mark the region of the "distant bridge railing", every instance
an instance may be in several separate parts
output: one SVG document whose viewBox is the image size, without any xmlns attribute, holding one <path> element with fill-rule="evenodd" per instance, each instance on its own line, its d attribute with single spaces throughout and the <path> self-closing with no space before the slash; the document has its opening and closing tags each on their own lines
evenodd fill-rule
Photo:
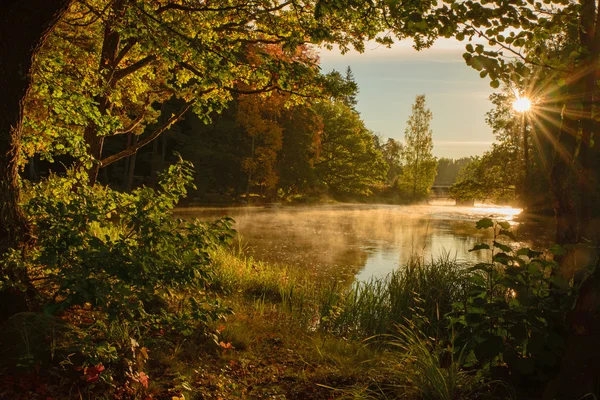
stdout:
<svg viewBox="0 0 600 400">
<path fill-rule="evenodd" d="M 434 185 L 431 189 L 428 200 L 449 200 L 454 201 L 450 196 L 450 187 L 453 185 Z M 455 201 L 457 205 L 464 206 L 474 206 L 474 199 L 469 200 Z"/>
<path fill-rule="evenodd" d="M 435 185 L 431 187 L 431 189 L 429 197 L 431 199 L 450 199 L 450 193 L 449 193 L 451 185 Z"/>
</svg>

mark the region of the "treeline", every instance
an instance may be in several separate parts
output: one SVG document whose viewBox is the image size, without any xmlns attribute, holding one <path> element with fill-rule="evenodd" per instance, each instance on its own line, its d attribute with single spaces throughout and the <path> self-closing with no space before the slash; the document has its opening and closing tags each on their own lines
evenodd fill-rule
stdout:
<svg viewBox="0 0 600 400">
<path fill-rule="evenodd" d="M 433 145 L 429 125 L 432 116 L 425 106 L 425 96 L 418 96 L 407 126 L 404 145 L 393 139 L 383 140 L 367 128 L 356 110 L 358 88 L 349 66 L 345 74 L 333 71 L 324 76 L 327 91 L 325 97 L 294 102 L 290 94 L 275 92 L 266 96 L 261 94 L 236 94 L 223 109 L 202 118 L 190 110 L 181 119 L 151 141 L 157 130 L 175 116 L 183 103 L 173 98 L 153 107 L 159 115 L 156 123 L 149 125 L 141 134 L 113 135 L 104 138 L 104 153 L 118 154 L 145 141 L 150 142 L 126 157 L 99 169 L 98 181 L 127 192 L 143 185 L 156 188 L 160 171 L 178 162 L 180 156 L 195 166 L 194 188 L 188 200 L 206 203 L 318 200 L 327 197 L 345 200 L 365 199 L 404 202 L 421 199 L 428 194 L 436 174 L 437 161 L 431 154 Z M 37 180 L 51 172 L 65 172 L 65 166 L 73 165 L 72 157 L 68 156 L 49 162 L 36 157 L 31 158 L 26 169 L 29 179 Z M 454 168 L 441 172 L 451 184 L 456 179 L 459 163 Z M 450 159 L 442 165 L 454 165 Z"/>
<path fill-rule="evenodd" d="M 72 168 L 86 170 L 91 186 L 98 180 L 120 190 L 129 191 L 141 185 L 156 187 L 158 174 L 177 159 L 176 152 L 194 164 L 196 190 L 190 196 L 207 201 L 215 200 L 234 201 L 253 197 L 267 200 L 327 196 L 346 198 L 386 191 L 399 198 L 414 199 L 427 195 L 434 173 L 429 125 L 430 115 L 410 128 L 413 139 L 400 159 L 386 156 L 387 146 L 379 144 L 355 110 L 358 89 L 351 72 L 323 74 L 319 68 L 318 57 L 309 43 L 280 34 L 290 22 L 288 12 L 277 14 L 278 20 L 260 21 L 263 31 L 241 31 L 215 14 L 205 21 L 196 10 L 177 10 L 160 6 L 152 14 L 135 4 L 96 0 L 92 2 L 75 2 L 38 52 L 31 76 L 32 84 L 24 105 L 23 142 L 21 149 L 25 176 L 36 180 L 52 171 L 63 173 Z M 210 26 L 198 42 L 197 26 Z M 339 41 L 350 45 L 354 41 L 340 32 Z M 330 33 L 336 35 L 340 27 L 335 26 Z"/>
</svg>

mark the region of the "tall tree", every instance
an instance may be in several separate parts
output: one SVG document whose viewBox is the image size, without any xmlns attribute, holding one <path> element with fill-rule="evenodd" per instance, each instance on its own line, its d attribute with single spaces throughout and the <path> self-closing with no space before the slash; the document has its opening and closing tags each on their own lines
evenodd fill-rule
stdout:
<svg viewBox="0 0 600 400">
<path fill-rule="evenodd" d="M 273 192 L 279 179 L 276 168 L 277 156 L 283 145 L 283 129 L 278 120 L 287 97 L 274 94 L 267 98 L 251 95 L 240 96 L 238 100 L 238 107 L 237 120 L 239 124 L 250 138 L 251 144 L 250 154 L 242 160 L 242 167 L 248 176 L 247 189 L 247 197 L 254 186 L 259 186 L 261 195 Z"/>
<path fill-rule="evenodd" d="M 342 101 L 336 102 L 321 102 L 317 104 L 316 109 L 323 122 L 323 130 L 321 136 L 321 148 L 316 168 L 317 175 L 322 183 L 327 187 L 332 194 L 369 194 L 371 186 L 384 181 L 387 167 L 380 152 L 376 149 L 374 136 L 364 125 L 358 114 L 348 107 Z"/>
<path fill-rule="evenodd" d="M 405 142 L 403 156 L 404 165 L 399 183 L 402 189 L 411 195 L 412 199 L 424 196 L 428 193 L 435 179 L 437 166 L 437 161 L 432 152 L 433 148 L 432 133 L 430 125 L 433 116 L 430 110 L 426 108 L 425 100 L 425 95 L 418 95 L 412 107 L 412 113 L 407 122 L 407 127 L 405 131 Z"/>
<path fill-rule="evenodd" d="M 0 257 L 4 256 L 8 249 L 27 246 L 30 239 L 30 228 L 19 206 L 19 194 L 18 167 L 21 150 L 23 103 L 31 84 L 31 76 L 30 72 L 34 56 L 39 48 L 45 41 L 48 35 L 69 6 L 71 0 L 36 0 L 25 3 L 18 1 L 10 0 L 0 3 L 0 92 L 3 99 L 0 115 Z M 0 321 L 18 311 L 24 306 L 24 296 L 11 290 L 10 285 L 2 285 L 3 289 L 0 293 Z M 15 285 L 22 283 L 25 277 L 21 273 L 9 269 L 7 265 L 0 264 L 0 280 L 8 279 Z"/>
<path fill-rule="evenodd" d="M 323 124 L 316 111 L 312 101 L 307 103 L 283 110 L 280 122 L 284 130 L 282 148 L 279 155 L 277 168 L 280 178 L 279 187 L 287 195 L 306 194 L 313 190 L 316 184 L 315 163 L 320 152 Z"/>
<path fill-rule="evenodd" d="M 391 138 L 387 138 L 389 139 L 383 144 L 378 145 L 384 160 L 388 167 L 386 182 L 389 185 L 397 185 L 400 176 L 402 172 L 402 156 L 404 151 L 403 144 Z"/>
</svg>

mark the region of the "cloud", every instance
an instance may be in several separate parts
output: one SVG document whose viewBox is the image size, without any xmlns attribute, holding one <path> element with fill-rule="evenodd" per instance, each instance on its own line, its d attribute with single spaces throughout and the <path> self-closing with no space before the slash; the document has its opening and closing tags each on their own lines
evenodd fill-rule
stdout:
<svg viewBox="0 0 600 400">
<path fill-rule="evenodd" d="M 414 49 L 412 41 L 406 40 L 395 43 L 389 48 L 373 41 L 367 42 L 363 54 L 351 49 L 347 54 L 343 54 L 336 48 L 329 50 L 322 48 L 318 49 L 321 59 L 329 61 L 342 58 L 350 59 L 354 62 L 368 61 L 371 62 L 375 59 L 382 59 L 393 58 L 401 62 L 425 61 L 444 63 L 464 62 L 462 55 L 465 51 L 465 42 L 461 42 L 455 39 L 439 38 L 431 48 L 418 51 Z M 478 43 L 482 40 L 475 40 L 470 43 Z"/>
</svg>

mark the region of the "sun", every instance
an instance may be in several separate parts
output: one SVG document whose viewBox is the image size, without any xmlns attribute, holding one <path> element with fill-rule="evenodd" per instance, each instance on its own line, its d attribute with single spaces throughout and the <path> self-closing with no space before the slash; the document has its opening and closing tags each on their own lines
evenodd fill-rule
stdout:
<svg viewBox="0 0 600 400">
<path fill-rule="evenodd" d="M 513 109 L 518 112 L 525 112 L 529 110 L 530 110 L 532 104 L 530 99 L 526 97 L 517 97 L 517 98 L 512 104 Z"/>
</svg>

